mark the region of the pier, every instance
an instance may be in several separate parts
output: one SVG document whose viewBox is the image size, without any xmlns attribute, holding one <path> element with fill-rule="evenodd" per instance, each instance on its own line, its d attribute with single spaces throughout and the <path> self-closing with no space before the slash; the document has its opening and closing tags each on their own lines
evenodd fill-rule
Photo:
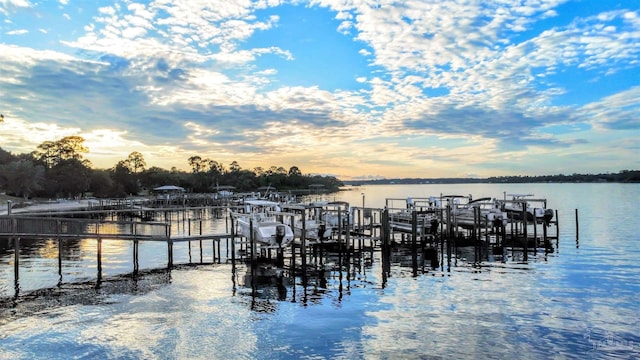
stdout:
<svg viewBox="0 0 640 360">
<path fill-rule="evenodd" d="M 155 208 L 132 202 L 99 202 L 87 209 L 68 211 L 43 211 L 36 213 L 0 216 L 0 238 L 13 253 L 15 296 L 19 295 L 21 241 L 29 239 L 47 239 L 57 243 L 59 284 L 63 282 L 62 244 L 69 239 L 96 241 L 96 283 L 102 280 L 102 249 L 104 241 L 124 241 L 131 244 L 131 260 L 134 277 L 139 270 L 139 244 L 145 242 L 163 243 L 166 247 L 166 261 L 154 267 L 170 269 L 179 264 L 174 264 L 174 245 L 182 243 L 188 245 L 189 263 L 204 264 L 244 262 L 250 266 L 252 276 L 256 276 L 273 267 L 287 271 L 290 275 L 306 277 L 319 271 L 325 271 L 328 261 L 339 270 L 371 261 L 374 251 L 381 251 L 383 267 L 388 273 L 391 263 L 400 263 L 411 269 L 414 276 L 434 270 L 449 271 L 458 258 L 459 249 L 472 247 L 474 251 L 472 263 L 478 265 L 491 259 L 502 261 L 509 255 L 522 254 L 522 261 L 528 261 L 529 253 L 553 252 L 558 240 L 558 213 L 549 221 L 528 221 L 527 217 L 511 215 L 506 222 L 492 221 L 478 209 L 473 212 L 471 225 L 461 225 L 456 218 L 453 203 L 445 204 L 443 195 L 439 197 L 399 199 L 388 199 L 384 208 L 352 206 L 344 202 L 335 202 L 300 204 L 283 204 L 281 210 L 274 214 L 280 222 L 299 229 L 292 244 L 285 248 L 258 243 L 253 237 L 239 234 L 237 220 L 244 207 L 236 205 L 186 206 L 179 204 L 156 204 Z M 329 236 L 310 236 L 309 223 L 329 222 L 329 218 L 335 223 Z M 524 210 L 532 203 L 542 203 L 546 208 L 546 200 L 542 199 L 502 200 L 497 202 L 498 208 L 508 204 L 516 204 Z M 202 225 L 214 220 L 224 222 L 224 232 L 212 232 Z M 210 248 L 211 258 L 205 261 L 203 251 Z"/>
</svg>

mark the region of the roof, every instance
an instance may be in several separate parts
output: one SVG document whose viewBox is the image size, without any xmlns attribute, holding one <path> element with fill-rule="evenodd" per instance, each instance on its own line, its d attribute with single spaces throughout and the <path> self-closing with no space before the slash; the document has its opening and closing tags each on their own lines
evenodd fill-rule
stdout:
<svg viewBox="0 0 640 360">
<path fill-rule="evenodd" d="M 157 187 L 152 190 L 156 191 L 185 191 L 185 189 L 183 187 L 171 185 L 167 185 L 163 186 Z"/>
<path fill-rule="evenodd" d="M 259 200 L 245 200 L 244 203 L 249 205 L 256 206 L 264 206 L 268 207 L 273 206 L 277 206 L 280 204 L 277 202 L 265 200 L 261 200 L 257 199 Z"/>
</svg>

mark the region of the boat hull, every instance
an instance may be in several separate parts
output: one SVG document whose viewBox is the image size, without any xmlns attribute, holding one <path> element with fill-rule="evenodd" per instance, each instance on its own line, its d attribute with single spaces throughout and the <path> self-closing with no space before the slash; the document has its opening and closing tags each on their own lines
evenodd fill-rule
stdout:
<svg viewBox="0 0 640 360">
<path fill-rule="evenodd" d="M 279 247 L 288 247 L 294 241 L 294 233 L 290 226 L 276 221 L 253 221 L 250 219 L 238 219 L 239 234 L 245 237 L 251 241 L 255 241 L 268 246 Z"/>
</svg>

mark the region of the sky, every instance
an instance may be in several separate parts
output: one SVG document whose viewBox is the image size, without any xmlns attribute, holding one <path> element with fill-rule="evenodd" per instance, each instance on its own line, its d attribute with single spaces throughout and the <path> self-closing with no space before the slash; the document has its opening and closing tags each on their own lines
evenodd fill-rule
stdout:
<svg viewBox="0 0 640 360">
<path fill-rule="evenodd" d="M 89 151 L 85 156 L 97 168 L 110 168 L 136 150 L 142 154 L 148 166 L 189 170 L 188 157 L 210 158 L 227 167 L 234 160 L 244 169 L 297 166 L 304 174 L 332 175 L 342 179 L 477 177 L 615 172 L 640 168 L 640 0 L 415 0 L 397 1 L 317 0 L 304 1 L 260 0 L 54 1 L 0 0 L 0 114 L 0 147 L 15 154 L 33 152 L 43 141 L 54 141 L 70 135 L 82 136 Z"/>
</svg>

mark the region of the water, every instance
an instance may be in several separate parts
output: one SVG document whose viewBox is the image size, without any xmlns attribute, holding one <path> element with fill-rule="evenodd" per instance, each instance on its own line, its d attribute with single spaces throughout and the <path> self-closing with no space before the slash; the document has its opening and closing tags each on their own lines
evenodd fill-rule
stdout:
<svg viewBox="0 0 640 360">
<path fill-rule="evenodd" d="M 360 206 L 383 207 L 385 198 L 425 197 L 442 194 L 473 194 L 475 198 L 510 193 L 531 193 L 548 199 L 548 207 L 559 209 L 560 244 L 554 253 L 531 256 L 526 264 L 518 252 L 504 261 L 485 261 L 480 268 L 464 260 L 469 254 L 462 252 L 449 271 L 445 266 L 413 277 L 411 268 L 393 265 L 389 277 L 382 277 L 380 254 L 375 252 L 372 263 L 343 272 L 333 272 L 310 278 L 304 287 L 300 277 L 281 284 L 263 284 L 254 293 L 246 280 L 247 267 L 224 262 L 220 264 L 189 265 L 189 251 L 185 244 L 175 245 L 174 262 L 183 264 L 172 270 L 143 273 L 137 280 L 126 274 L 133 270 L 130 243 L 103 242 L 103 284 L 95 290 L 96 262 L 95 240 L 68 242 L 63 251 L 63 285 L 57 270 L 57 242 L 22 244 L 20 301 L 0 303 L 0 359 L 60 358 L 207 359 L 315 359 L 334 358 L 338 359 L 543 358 L 599 358 L 623 359 L 640 357 L 640 249 L 637 204 L 640 199 L 640 184 L 482 184 L 444 185 L 407 185 L 367 186 L 335 194 L 335 198 Z M 140 245 L 140 270 L 166 266 L 166 245 L 153 243 Z M 0 298 L 14 295 L 12 253 L 0 247 Z M 199 251 L 193 243 L 192 263 L 200 262 Z M 205 228 L 223 228 L 225 224 L 211 220 Z M 575 209 L 579 209 L 579 236 L 576 240 Z M 203 250 L 205 260 L 212 257 L 210 242 Z"/>
</svg>

